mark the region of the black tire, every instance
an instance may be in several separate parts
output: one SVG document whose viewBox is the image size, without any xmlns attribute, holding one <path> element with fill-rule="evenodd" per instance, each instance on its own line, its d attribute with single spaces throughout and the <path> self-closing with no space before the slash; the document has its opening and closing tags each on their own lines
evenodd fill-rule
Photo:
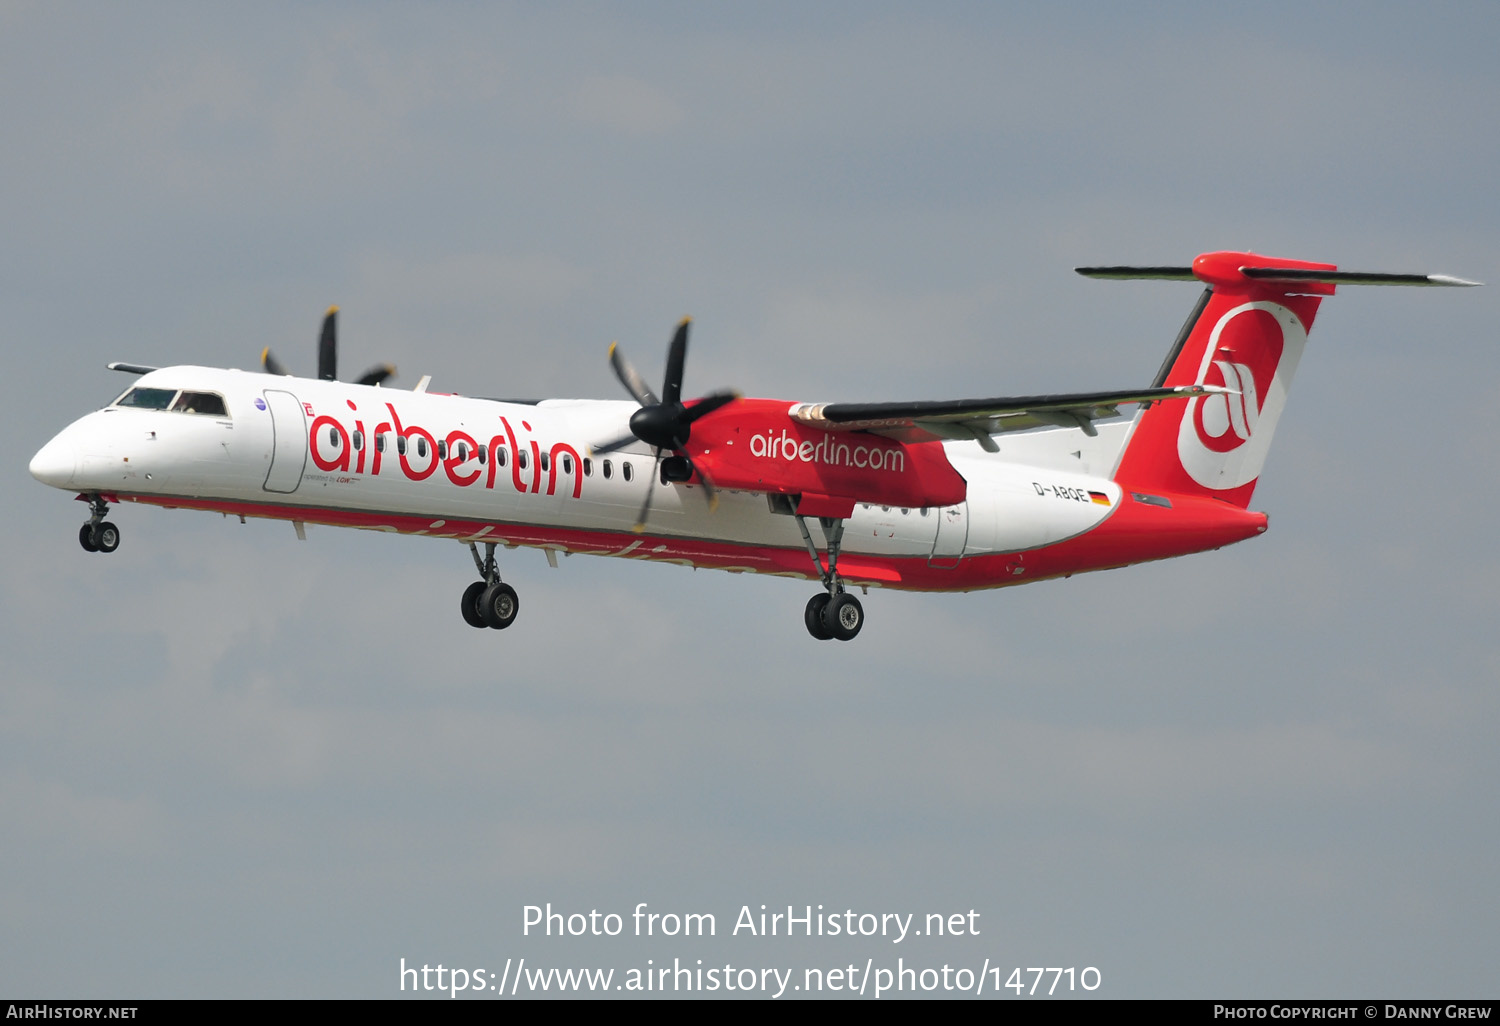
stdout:
<svg viewBox="0 0 1500 1026">
<path fill-rule="evenodd" d="M 463 594 L 461 604 L 461 612 L 465 621 L 471 626 L 477 628 L 485 628 L 489 626 L 482 613 L 479 605 L 480 599 L 487 586 L 484 581 L 477 581 L 470 585 Z"/>
<path fill-rule="evenodd" d="M 830 596 L 826 593 L 821 593 L 813 596 L 806 605 L 804 618 L 807 629 L 811 636 L 817 640 L 830 640 L 832 636 L 824 625 L 824 613 L 830 601 Z"/>
<path fill-rule="evenodd" d="M 79 542 L 82 548 L 88 552 L 97 552 L 98 548 L 93 539 L 93 525 L 90 523 L 84 523 L 79 530 Z"/>
<path fill-rule="evenodd" d="M 110 522 L 104 521 L 97 525 L 93 539 L 98 551 L 105 553 L 111 553 L 118 548 L 120 541 L 120 534 L 118 528 Z"/>
<path fill-rule="evenodd" d="M 823 614 L 824 628 L 832 638 L 842 641 L 848 641 L 857 636 L 863 625 L 864 618 L 861 604 L 855 596 L 847 593 L 842 593 L 832 598 Z"/>
<path fill-rule="evenodd" d="M 519 609 L 518 595 L 510 585 L 500 582 L 484 590 L 479 601 L 479 607 L 488 626 L 495 629 L 504 629 L 514 621 Z"/>
</svg>

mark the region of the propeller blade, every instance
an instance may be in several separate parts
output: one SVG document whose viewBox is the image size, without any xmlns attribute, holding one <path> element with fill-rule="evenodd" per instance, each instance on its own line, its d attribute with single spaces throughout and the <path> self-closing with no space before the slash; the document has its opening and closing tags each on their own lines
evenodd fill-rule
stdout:
<svg viewBox="0 0 1500 1026">
<path fill-rule="evenodd" d="M 661 454 L 662 450 L 658 448 L 655 452 L 655 456 L 652 471 L 648 485 L 648 490 L 636 522 L 632 528 L 633 533 L 641 534 L 645 531 L 647 517 L 656 482 L 660 473 Z"/>
<path fill-rule="evenodd" d="M 701 398 L 685 411 L 683 418 L 685 423 L 690 424 L 741 397 L 739 393 L 731 391 L 714 393 Z"/>
<path fill-rule="evenodd" d="M 337 358 L 337 306 L 330 306 L 323 321 L 318 344 L 318 378 L 329 381 L 337 380 L 336 370 Z"/>
<path fill-rule="evenodd" d="M 362 376 L 357 379 L 356 383 L 363 385 L 378 385 L 396 375 L 396 368 L 390 364 L 381 364 L 367 370 Z"/>
<path fill-rule="evenodd" d="M 617 343 L 612 342 L 609 351 L 609 359 L 617 377 L 632 396 L 643 406 L 654 406 L 659 404 L 659 400 L 649 387 L 624 356 Z"/>
<path fill-rule="evenodd" d="M 291 374 L 287 369 L 271 352 L 268 346 L 263 350 L 261 361 L 263 369 L 269 374 L 281 376 L 288 376 Z"/>
<path fill-rule="evenodd" d="M 589 456 L 607 454 L 618 450 L 638 440 L 634 434 L 630 433 L 603 444 L 589 446 Z"/>
<path fill-rule="evenodd" d="M 684 318 L 678 325 L 669 344 L 662 397 L 658 399 L 626 359 L 616 343 L 610 345 L 610 360 L 618 378 L 642 406 L 629 417 L 630 435 L 656 449 L 656 461 L 660 463 L 662 449 L 672 450 L 691 465 L 684 450 L 689 442 L 693 422 L 740 398 L 739 392 L 721 391 L 691 400 L 692 406 L 685 406 L 681 400 L 682 384 L 691 318 Z M 590 449 L 592 453 L 610 452 L 628 445 L 632 438 L 626 437 Z M 710 482 L 707 487 L 711 503 L 715 500 L 713 486 Z M 639 526 L 644 526 L 644 512 Z"/>
<path fill-rule="evenodd" d="M 670 343 L 663 388 L 662 401 L 665 406 L 675 406 L 680 402 L 682 381 L 688 337 L 688 333 L 691 317 L 685 317 L 679 324 Z"/>
<path fill-rule="evenodd" d="M 689 463 L 696 474 L 703 489 L 710 513 L 718 509 L 718 494 L 717 489 L 709 475 L 698 465 L 693 463 L 689 457 Z M 681 455 L 687 458 L 687 453 L 678 453 Z"/>
</svg>

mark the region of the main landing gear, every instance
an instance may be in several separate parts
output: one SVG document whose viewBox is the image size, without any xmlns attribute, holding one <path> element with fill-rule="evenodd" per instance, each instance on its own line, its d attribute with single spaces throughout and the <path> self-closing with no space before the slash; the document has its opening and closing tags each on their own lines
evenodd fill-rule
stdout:
<svg viewBox="0 0 1500 1026">
<path fill-rule="evenodd" d="M 120 532 L 116 525 L 104 519 L 108 512 L 108 505 L 99 495 L 93 495 L 90 499 L 90 519 L 79 529 L 79 542 L 84 551 L 111 553 L 117 549 L 120 541 Z"/>
<path fill-rule="evenodd" d="M 485 554 L 482 559 L 474 542 L 470 542 L 468 546 L 482 580 L 473 583 L 464 591 L 461 603 L 461 613 L 468 624 L 477 628 L 505 629 L 514 621 L 519 609 L 519 602 L 516 590 L 501 581 L 495 557 L 496 543 L 485 542 Z"/>
<path fill-rule="evenodd" d="M 831 518 L 818 518 L 827 541 L 828 565 L 824 567 L 802 515 L 795 515 L 796 520 L 810 555 L 826 590 L 826 594 L 815 595 L 807 604 L 804 615 L 805 626 L 814 639 L 848 641 L 857 636 L 863 626 L 864 618 L 862 606 L 855 596 L 845 591 L 837 572 L 837 561 L 843 533 L 843 520 Z"/>
</svg>

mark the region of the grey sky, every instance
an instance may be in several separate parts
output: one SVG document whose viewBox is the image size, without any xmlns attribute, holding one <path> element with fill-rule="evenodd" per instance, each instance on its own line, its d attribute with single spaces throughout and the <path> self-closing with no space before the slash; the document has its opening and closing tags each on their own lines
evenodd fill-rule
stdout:
<svg viewBox="0 0 1500 1026">
<path fill-rule="evenodd" d="M 0 761 L 0 994 L 75 996 L 394 996 L 398 959 L 499 970 L 505 958 L 624 967 L 673 956 L 747 964 L 1096 965 L 1108 996 L 1494 995 L 1498 565 L 1493 536 L 1500 291 L 1348 290 L 1323 306 L 1255 501 L 1273 523 L 1265 538 L 1188 559 L 966 597 L 870 593 L 867 629 L 853 645 L 815 644 L 799 622 L 810 585 L 608 560 L 505 554 L 523 612 L 505 635 L 469 630 L 456 611 L 472 570 L 458 545 L 316 528 L 299 544 L 289 526 L 127 506 L 118 554 L 88 558 L 74 540 L 85 508 L 28 477 L 26 461 L 51 434 L 123 387 L 108 359 L 252 367 L 264 345 L 309 372 L 320 314 L 340 303 L 344 368 L 394 360 L 404 382 L 481 394 L 619 396 L 604 356 L 614 338 L 654 380 L 675 319 L 697 316 L 687 385 L 814 401 L 949 397 L 1145 384 L 1194 298 L 1191 286 L 1083 281 L 1079 263 L 1174 262 L 1229 246 L 1371 270 L 1442 272 L 1500 283 L 1499 82 L 1494 5 L 1259 5 L 1253 18 L 1216 6 L 766 5 L 124 7 L 0 2 L 0 333 L 8 359 Z M 742 904 L 907 912 L 980 910 L 982 937 L 938 942 L 522 940 L 522 904 L 715 912 L 724 935 Z"/>
</svg>

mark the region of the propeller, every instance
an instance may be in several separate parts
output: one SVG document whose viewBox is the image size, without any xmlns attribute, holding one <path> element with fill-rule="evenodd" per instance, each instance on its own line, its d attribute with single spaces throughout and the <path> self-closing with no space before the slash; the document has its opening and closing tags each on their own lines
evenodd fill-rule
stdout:
<svg viewBox="0 0 1500 1026">
<path fill-rule="evenodd" d="M 329 381 L 337 380 L 337 322 L 338 306 L 333 306 L 328 309 L 323 320 L 317 348 L 318 356 L 318 379 Z M 379 364 L 365 371 L 354 383 L 364 385 L 377 385 L 396 375 L 396 368 L 389 364 Z M 286 376 L 292 374 L 271 352 L 268 346 L 262 353 L 261 361 L 263 369 L 269 374 Z"/>
<path fill-rule="evenodd" d="M 636 533 L 643 533 L 656 482 L 661 475 L 662 452 L 669 449 L 685 465 L 690 475 L 696 473 L 703 486 L 710 510 L 717 508 L 717 491 L 708 475 L 694 465 L 686 449 L 694 422 L 739 398 L 737 391 L 718 391 L 686 404 L 681 401 L 682 382 L 691 318 L 684 318 L 679 324 L 669 345 L 662 395 L 659 399 L 614 342 L 610 346 L 609 359 L 617 377 L 641 408 L 629 417 L 630 434 L 591 448 L 595 454 L 612 452 L 638 440 L 654 448 L 653 468 L 646 497 L 633 529 Z"/>
</svg>

